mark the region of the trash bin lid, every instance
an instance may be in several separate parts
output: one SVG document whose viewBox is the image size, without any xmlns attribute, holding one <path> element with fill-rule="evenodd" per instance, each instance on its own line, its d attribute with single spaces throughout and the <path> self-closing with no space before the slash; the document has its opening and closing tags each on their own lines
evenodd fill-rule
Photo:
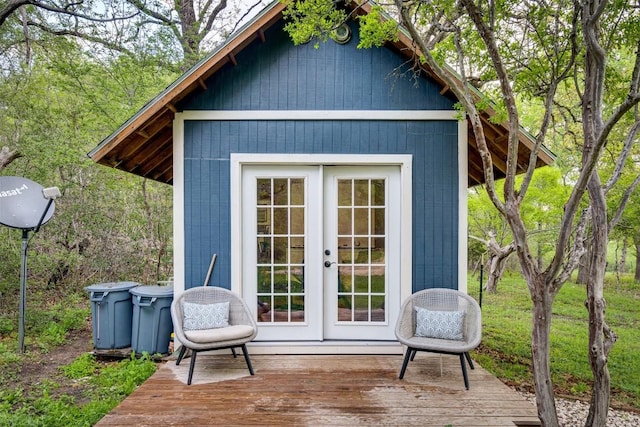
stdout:
<svg viewBox="0 0 640 427">
<path fill-rule="evenodd" d="M 89 292 L 107 292 L 122 291 L 126 291 L 141 285 L 136 282 L 125 281 L 120 282 L 112 282 L 100 283 L 92 285 L 85 287 L 85 290 Z"/>
<path fill-rule="evenodd" d="M 129 292 L 134 295 L 140 296 L 151 297 L 173 297 L 173 286 L 148 285 L 144 286 L 140 286 L 130 289 Z"/>
</svg>

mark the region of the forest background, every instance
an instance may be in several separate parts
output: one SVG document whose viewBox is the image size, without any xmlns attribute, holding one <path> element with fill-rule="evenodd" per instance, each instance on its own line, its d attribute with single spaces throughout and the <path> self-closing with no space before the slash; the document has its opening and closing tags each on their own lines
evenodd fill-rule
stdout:
<svg viewBox="0 0 640 427">
<path fill-rule="evenodd" d="M 265 2 L 226 5 L 226 1 L 208 4 L 208 13 L 192 18 L 191 27 L 177 16 L 199 7 L 195 2 L 187 2 L 180 13 L 160 3 L 149 5 L 117 1 L 73 4 L 42 2 L 40 7 L 25 3 L 10 15 L 2 15 L 12 3 L 0 1 L 0 174 L 26 177 L 46 187 L 58 186 L 63 196 L 57 199 L 55 217 L 32 237 L 29 246 L 29 291 L 33 300 L 58 298 L 68 293 L 81 291 L 89 284 L 108 281 L 129 280 L 151 283 L 172 277 L 172 192 L 170 186 L 94 164 L 87 156 L 88 152 L 176 78 L 263 6 Z M 20 271 L 20 231 L 0 226 L 0 281 L 1 309 L 10 311 L 17 297 L 16 273 Z M 73 14 L 51 11 L 69 9 Z"/>
</svg>

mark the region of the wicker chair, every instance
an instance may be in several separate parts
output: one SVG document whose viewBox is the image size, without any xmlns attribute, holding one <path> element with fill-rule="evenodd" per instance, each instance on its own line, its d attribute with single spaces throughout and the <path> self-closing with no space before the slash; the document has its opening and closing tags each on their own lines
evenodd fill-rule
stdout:
<svg viewBox="0 0 640 427">
<path fill-rule="evenodd" d="M 188 349 L 192 351 L 187 384 L 191 384 L 197 352 L 220 349 L 231 349 L 236 358 L 235 348 L 241 347 L 250 375 L 254 374 L 249 355 L 245 344 L 254 339 L 257 334 L 257 325 L 246 303 L 235 294 L 228 290 L 220 287 L 207 286 L 188 289 L 173 301 L 171 307 L 171 312 L 176 339 L 182 344 L 176 364 L 179 365 Z M 189 303 L 189 312 L 195 304 L 201 307 L 213 307 L 222 303 L 222 307 L 226 307 L 228 301 L 228 326 L 215 325 L 210 328 L 206 326 L 207 321 L 200 325 L 205 327 L 193 327 L 193 320 L 185 317 L 185 304 Z M 185 320 L 190 327 L 185 328 Z"/>
<path fill-rule="evenodd" d="M 397 339 L 407 347 L 399 378 L 403 379 L 409 361 L 413 360 L 417 351 L 423 351 L 459 355 L 464 380 L 465 388 L 469 390 L 469 383 L 464 359 L 469 363 L 470 369 L 474 368 L 469 352 L 480 344 L 481 338 L 481 314 L 480 307 L 474 299 L 465 293 L 456 290 L 441 288 L 434 288 L 416 292 L 405 300 L 401 308 L 395 331 Z M 435 332 L 431 327 L 441 323 L 445 324 L 453 318 L 457 318 L 457 322 L 450 322 L 451 328 L 435 328 Z M 420 325 L 416 324 L 418 316 L 422 316 Z M 460 328 L 452 335 L 448 334 L 456 328 Z M 430 321 L 432 325 L 424 325 Z M 442 320 L 445 315 L 446 320 Z"/>
</svg>

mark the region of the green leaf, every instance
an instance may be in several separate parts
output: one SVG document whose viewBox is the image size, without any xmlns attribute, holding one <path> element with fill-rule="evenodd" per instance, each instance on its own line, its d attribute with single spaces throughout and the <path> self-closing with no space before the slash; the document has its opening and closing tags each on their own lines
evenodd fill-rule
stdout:
<svg viewBox="0 0 640 427">
<path fill-rule="evenodd" d="M 389 41 L 398 41 L 398 26 L 396 22 L 390 19 L 383 19 L 383 9 L 379 6 L 374 6 L 369 14 L 360 16 L 359 18 L 360 26 L 360 42 L 357 48 L 365 48 L 380 47 Z"/>
</svg>

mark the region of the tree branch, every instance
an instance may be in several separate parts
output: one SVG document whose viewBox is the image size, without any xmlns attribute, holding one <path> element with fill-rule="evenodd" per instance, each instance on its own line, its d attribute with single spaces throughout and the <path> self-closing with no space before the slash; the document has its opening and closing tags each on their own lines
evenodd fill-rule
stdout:
<svg viewBox="0 0 640 427">
<path fill-rule="evenodd" d="M 640 130 L 640 120 L 637 120 L 628 134 L 623 145 L 623 148 L 619 154 L 618 158 L 615 165 L 614 171 L 609 179 L 602 189 L 607 194 L 610 189 L 617 183 L 621 176 L 626 162 L 631 152 L 637 135 Z"/>
<path fill-rule="evenodd" d="M 504 189 L 506 203 L 519 203 L 515 188 L 515 178 L 517 170 L 517 160 L 520 128 L 519 123 L 518 111 L 510 79 L 499 52 L 493 31 L 489 27 L 483 20 L 483 13 L 472 0 L 460 0 L 467 11 L 485 45 L 495 71 L 499 82 L 503 100 L 508 116 L 509 131 L 508 136 L 507 167 Z"/>
<path fill-rule="evenodd" d="M 90 15 L 71 10 L 70 8 L 81 3 L 71 3 L 59 6 L 41 1 L 31 0 L 10 0 L 7 4 L 0 12 L 0 28 L 8 18 L 21 6 L 30 5 L 43 10 L 77 18 L 91 22 L 100 23 L 104 23 L 128 20 L 138 15 L 140 12 L 134 12 L 131 14 L 106 18 Z"/>
<path fill-rule="evenodd" d="M 18 158 L 22 157 L 18 150 L 13 150 L 6 146 L 3 146 L 0 150 L 0 171 L 11 163 Z"/>
<path fill-rule="evenodd" d="M 8 18 L 19 8 L 24 5 L 32 4 L 30 0 L 9 0 L 5 6 L 0 10 L 0 28 Z"/>
<path fill-rule="evenodd" d="M 227 7 L 227 0 L 220 0 L 220 1 L 213 10 L 212 10 L 202 31 L 203 35 L 208 33 L 212 29 L 213 24 L 219 13 Z M 208 1 L 208 7 L 211 3 L 211 0 Z"/>
<path fill-rule="evenodd" d="M 604 124 L 601 132 L 595 147 L 601 152 L 613 127 L 618 123 L 623 116 L 640 102 L 640 92 L 636 91 L 635 93 L 629 93 L 627 98 L 614 112 Z M 640 59 L 640 51 L 638 56 Z"/>
<path fill-rule="evenodd" d="M 71 36 L 80 38 L 92 42 L 97 43 L 115 51 L 127 54 L 132 57 L 136 55 L 131 51 L 122 46 L 122 44 L 111 42 L 102 38 L 93 36 L 89 34 L 74 30 L 56 29 L 50 28 L 37 22 L 29 21 L 27 25 L 38 28 L 43 31 L 56 36 Z"/>
<path fill-rule="evenodd" d="M 401 22 L 405 27 L 409 33 L 413 41 L 417 46 L 421 55 L 421 59 L 438 75 L 442 78 L 456 96 L 464 108 L 476 138 L 476 142 L 481 156 L 486 183 L 487 192 L 492 202 L 502 214 L 505 210 L 504 204 L 497 195 L 495 191 L 495 182 L 493 174 L 493 164 L 484 133 L 482 124 L 479 113 L 476 107 L 465 83 L 459 80 L 448 67 L 444 67 L 439 64 L 431 54 L 429 49 L 424 40 L 417 31 L 409 15 L 409 9 L 411 6 L 401 0 L 394 0 L 397 9 L 399 13 Z"/>
<path fill-rule="evenodd" d="M 633 192 L 640 182 L 640 174 L 636 176 L 636 177 L 630 186 L 626 190 L 618 207 L 616 211 L 609 222 L 608 231 L 609 233 L 617 225 L 620 220 L 630 198 Z"/>
<path fill-rule="evenodd" d="M 258 7 L 262 2 L 263 1 L 259 0 L 257 2 L 250 6 L 246 12 L 239 18 L 234 26 L 229 33 L 229 34 L 233 34 L 237 29 L 239 24 L 252 12 L 254 8 Z"/>
</svg>

